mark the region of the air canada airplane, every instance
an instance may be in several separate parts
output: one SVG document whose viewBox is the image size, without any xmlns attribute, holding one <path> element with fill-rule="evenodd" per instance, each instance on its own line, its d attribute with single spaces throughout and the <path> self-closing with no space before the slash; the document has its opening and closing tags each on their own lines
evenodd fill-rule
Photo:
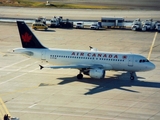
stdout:
<svg viewBox="0 0 160 120">
<path fill-rule="evenodd" d="M 105 77 L 105 71 L 113 70 L 116 71 L 126 71 L 130 73 L 130 79 L 133 80 L 136 78 L 134 76 L 135 72 L 140 72 L 152 70 L 155 68 L 155 65 L 142 55 L 128 53 L 108 52 L 98 51 L 97 49 L 90 47 L 90 50 L 86 51 L 87 50 L 76 50 L 66 49 L 48 48 L 42 45 L 32 32 L 25 23 L 25 22 L 21 21 L 17 21 L 17 24 L 19 32 L 22 45 L 22 48 L 17 48 L 13 50 L 13 52 L 26 55 L 30 57 L 36 58 L 36 59 L 45 61 L 51 64 L 53 64 L 53 66 L 45 66 L 39 65 L 40 69 L 47 68 L 57 69 L 62 68 L 78 69 L 79 70 L 79 74 L 77 75 L 77 79 L 82 79 L 84 73 L 84 75 L 88 75 L 92 78 L 100 79 Z"/>
</svg>

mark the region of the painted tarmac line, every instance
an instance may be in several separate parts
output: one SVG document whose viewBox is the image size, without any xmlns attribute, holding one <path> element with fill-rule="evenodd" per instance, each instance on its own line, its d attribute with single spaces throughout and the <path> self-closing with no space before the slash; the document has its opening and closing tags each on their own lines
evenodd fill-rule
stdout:
<svg viewBox="0 0 160 120">
<path fill-rule="evenodd" d="M 152 52 L 152 50 L 154 46 L 155 41 L 157 36 L 157 32 L 156 32 L 153 39 L 150 49 L 147 59 L 149 60 L 150 58 L 150 56 Z"/>
<path fill-rule="evenodd" d="M 0 83 L 0 85 L 4 84 L 15 79 L 20 77 L 28 73 L 24 73 L 22 74 L 12 78 Z"/>
<path fill-rule="evenodd" d="M 21 71 L 19 70 L 26 68 L 24 67 L 20 68 L 19 68 L 15 70 L 9 70 L 11 71 L 6 73 L 6 74 L 0 76 L 3 77 L 7 75 L 12 74 L 14 72 Z M 30 71 L 29 72 L 35 71 L 35 69 Z M 27 67 L 29 67 L 28 65 Z M 38 69 L 37 67 L 36 69 Z M 5 70 L 4 69 L 4 71 L 5 71 Z M 7 69 L 7 71 L 8 71 L 8 70 Z M 1 84 L 1 83 L 0 82 L 0 84 Z"/>
<path fill-rule="evenodd" d="M 0 118 L 3 119 L 3 116 L 6 114 L 8 114 L 10 117 L 11 115 L 9 111 L 1 98 L 0 99 Z"/>
<path fill-rule="evenodd" d="M 37 105 L 38 104 L 34 104 L 30 106 L 27 108 L 31 108 Z"/>
<path fill-rule="evenodd" d="M 7 66 L 0 68 L 0 70 L 3 70 L 4 69 L 12 66 L 20 63 L 28 60 L 32 58 L 28 58 L 20 61 Z"/>
<path fill-rule="evenodd" d="M 31 70 L 27 72 L 14 77 L 5 81 L 0 83 L 0 85 L 4 84 L 15 79 L 27 74 L 33 72 L 37 70 L 38 68 Z"/>
<path fill-rule="evenodd" d="M 50 115 L 48 114 L 53 115 L 66 116 L 77 117 L 81 117 L 92 118 L 96 119 L 94 118 L 99 119 L 103 119 L 110 120 L 108 118 L 101 116 L 95 116 L 84 114 L 80 114 L 82 115 L 74 114 L 75 113 L 71 114 L 73 113 L 68 114 L 70 113 L 66 114 L 68 113 L 64 114 L 66 113 L 54 112 L 51 113 L 47 112 L 39 112 L 25 111 L 13 111 L 11 112 L 22 113 L 36 114 L 39 114 Z"/>
</svg>

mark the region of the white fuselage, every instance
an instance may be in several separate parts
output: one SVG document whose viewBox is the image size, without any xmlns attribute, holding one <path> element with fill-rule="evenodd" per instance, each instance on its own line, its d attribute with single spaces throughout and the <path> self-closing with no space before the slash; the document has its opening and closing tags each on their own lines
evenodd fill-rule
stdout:
<svg viewBox="0 0 160 120">
<path fill-rule="evenodd" d="M 111 52 L 95 51 L 76 50 L 57 49 L 48 49 L 50 48 L 45 49 L 41 49 L 23 48 L 18 48 L 13 51 L 17 53 L 25 54 L 34 58 L 41 60 L 43 60 L 49 63 L 56 65 L 71 65 L 84 64 L 94 65 L 98 64 L 102 65 L 104 70 L 126 71 L 134 72 L 147 71 L 151 70 L 155 68 L 155 65 L 149 61 L 144 57 L 140 55 L 136 54 L 124 53 Z"/>
</svg>

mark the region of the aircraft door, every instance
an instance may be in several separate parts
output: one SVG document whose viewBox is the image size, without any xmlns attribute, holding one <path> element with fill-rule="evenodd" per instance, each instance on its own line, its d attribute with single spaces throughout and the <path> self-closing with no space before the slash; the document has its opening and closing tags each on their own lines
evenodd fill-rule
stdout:
<svg viewBox="0 0 160 120">
<path fill-rule="evenodd" d="M 42 51 L 41 54 L 41 60 L 45 60 L 46 58 L 46 51 Z"/>
<path fill-rule="evenodd" d="M 134 58 L 131 54 L 131 56 L 129 56 L 128 61 L 128 66 L 132 67 L 133 66 L 133 62 Z"/>
</svg>

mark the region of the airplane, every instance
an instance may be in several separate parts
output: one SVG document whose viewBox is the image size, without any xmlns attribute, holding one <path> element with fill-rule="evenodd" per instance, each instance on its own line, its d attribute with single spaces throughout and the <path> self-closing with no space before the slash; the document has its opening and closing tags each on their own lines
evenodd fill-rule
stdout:
<svg viewBox="0 0 160 120">
<path fill-rule="evenodd" d="M 66 49 L 48 48 L 42 45 L 40 42 L 25 23 L 24 21 L 17 21 L 17 24 L 21 41 L 22 45 L 22 48 L 16 48 L 12 51 L 15 53 L 23 54 L 36 59 L 46 61 L 46 62 L 54 65 L 50 66 L 45 66 L 39 65 L 40 69 L 47 68 L 58 69 L 62 68 L 67 69 L 78 69 L 79 71 L 78 76 L 77 74 L 77 79 L 82 79 L 83 75 L 87 75 L 91 77 L 91 78 L 100 79 L 104 78 L 105 76 L 106 71 L 114 70 L 115 71 L 126 71 L 130 73 L 130 80 L 135 80 L 135 72 L 140 72 L 149 71 L 155 69 L 155 65 L 151 62 L 145 57 L 141 55 L 137 54 L 128 53 L 110 52 L 99 51 L 96 49 L 90 46 L 90 50 L 78 50 Z"/>
</svg>

